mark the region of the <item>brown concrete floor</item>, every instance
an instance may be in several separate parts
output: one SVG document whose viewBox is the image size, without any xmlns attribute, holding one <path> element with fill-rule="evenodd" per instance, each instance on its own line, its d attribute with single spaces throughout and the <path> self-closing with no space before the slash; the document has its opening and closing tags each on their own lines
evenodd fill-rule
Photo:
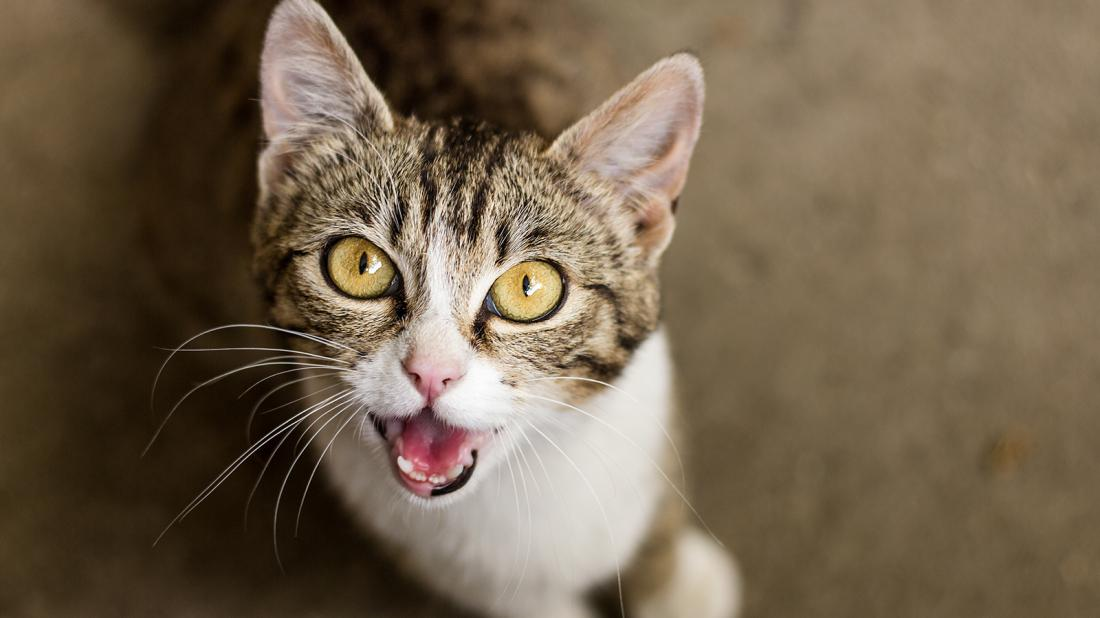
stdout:
<svg viewBox="0 0 1100 618">
<path fill-rule="evenodd" d="M 747 579 L 749 616 L 1095 616 L 1100 607 L 1100 196 L 1100 4 L 1083 0 L 977 2 L 973 1 L 765 0 L 681 2 L 620 0 L 587 8 L 625 77 L 670 50 L 699 50 L 708 73 L 707 119 L 666 270 L 666 305 L 692 425 L 689 459 L 695 503 L 717 533 L 736 549 Z M 288 575 L 280 575 L 272 559 L 269 516 L 275 489 L 262 489 L 245 532 L 240 509 L 258 465 L 226 487 L 153 550 L 149 543 L 182 504 L 241 447 L 239 417 L 226 418 L 217 404 L 232 388 L 203 395 L 147 460 L 136 458 L 153 425 L 146 400 L 160 345 L 176 343 L 182 318 L 144 260 L 144 232 L 130 191 L 140 129 L 160 74 L 145 39 L 92 1 L 7 2 L 0 11 L 0 438 L 0 615 L 290 615 L 397 614 L 416 595 L 374 561 L 321 489 L 308 505 L 302 539 L 281 535 Z M 211 371 L 210 363 L 188 358 L 167 379 L 175 392 Z"/>
</svg>

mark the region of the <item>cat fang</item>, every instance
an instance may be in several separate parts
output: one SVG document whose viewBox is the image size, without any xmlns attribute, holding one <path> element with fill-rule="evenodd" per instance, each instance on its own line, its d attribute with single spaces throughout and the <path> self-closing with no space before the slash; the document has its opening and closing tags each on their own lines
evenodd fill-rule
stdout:
<svg viewBox="0 0 1100 618">
<path fill-rule="evenodd" d="M 446 495 L 456 492 L 467 484 L 472 477 L 477 463 L 478 450 L 485 442 L 492 432 L 466 430 L 440 421 L 431 408 L 425 408 L 409 419 L 392 419 L 384 421 L 371 412 L 369 417 L 377 433 L 389 445 L 396 479 L 414 495 L 426 498 Z"/>
</svg>

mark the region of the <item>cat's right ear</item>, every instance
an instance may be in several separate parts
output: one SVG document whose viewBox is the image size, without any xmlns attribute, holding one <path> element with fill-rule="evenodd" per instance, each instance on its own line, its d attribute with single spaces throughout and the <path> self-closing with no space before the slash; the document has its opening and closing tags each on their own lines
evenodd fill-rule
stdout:
<svg viewBox="0 0 1100 618">
<path fill-rule="evenodd" d="M 390 131 L 393 127 L 393 119 L 384 98 L 369 78 L 350 46 L 326 12 L 313 0 L 283 0 L 274 11 L 268 25 L 261 62 L 261 79 L 263 126 L 267 139 L 273 143 L 283 138 L 308 134 L 320 127 L 347 125 L 366 132 Z"/>
</svg>

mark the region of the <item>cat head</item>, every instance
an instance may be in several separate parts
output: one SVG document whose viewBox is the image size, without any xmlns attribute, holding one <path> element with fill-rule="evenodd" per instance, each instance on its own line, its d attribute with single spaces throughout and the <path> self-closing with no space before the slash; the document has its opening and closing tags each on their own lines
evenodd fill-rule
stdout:
<svg viewBox="0 0 1100 618">
<path fill-rule="evenodd" d="M 476 122 L 434 123 L 398 116 L 391 110 L 330 18 L 312 0 L 286 0 L 276 9 L 267 31 L 261 69 L 263 124 L 268 143 L 259 160 L 260 197 L 253 232 L 256 271 L 270 299 L 272 321 L 315 337 L 296 339 L 305 350 L 339 360 L 344 368 L 338 376 L 357 412 L 370 416 L 361 439 L 384 447 L 397 484 L 416 500 L 456 492 L 512 448 L 513 429 L 570 414 L 569 408 L 612 383 L 659 322 L 658 259 L 671 238 L 676 204 L 701 123 L 703 76 L 696 58 L 683 53 L 660 61 L 550 143 L 533 134 L 508 133 Z"/>
</svg>

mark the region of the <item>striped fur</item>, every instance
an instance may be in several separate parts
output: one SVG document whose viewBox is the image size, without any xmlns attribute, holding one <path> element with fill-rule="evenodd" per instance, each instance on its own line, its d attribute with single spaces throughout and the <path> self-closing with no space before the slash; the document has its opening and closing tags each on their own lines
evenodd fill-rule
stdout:
<svg viewBox="0 0 1100 618">
<path fill-rule="evenodd" d="M 334 126 L 280 154 L 285 161 L 281 177 L 265 191 L 254 233 L 257 255 L 256 267 L 273 302 L 273 316 L 284 326 L 303 329 L 350 344 L 368 354 L 382 338 L 398 333 L 423 312 L 427 262 L 424 250 L 431 238 L 447 251 L 447 261 L 454 264 L 455 317 L 465 336 L 481 353 L 509 359 L 509 379 L 516 381 L 551 374 L 565 374 L 607 381 L 616 378 L 636 347 L 656 328 L 659 310 L 655 268 L 634 241 L 635 225 L 628 211 L 600 207 L 600 193 L 545 153 L 549 145 L 535 135 L 515 134 L 464 121 L 441 124 L 402 119 L 391 132 L 364 140 L 359 129 Z M 347 310 L 319 280 L 320 257 L 329 239 L 346 234 L 366 235 L 396 260 L 405 285 L 397 297 Z M 534 258 L 550 260 L 562 268 L 568 280 L 567 300 L 559 314 L 546 321 L 520 329 L 485 315 L 481 306 L 487 274 L 504 272 L 505 266 Z"/>
</svg>

